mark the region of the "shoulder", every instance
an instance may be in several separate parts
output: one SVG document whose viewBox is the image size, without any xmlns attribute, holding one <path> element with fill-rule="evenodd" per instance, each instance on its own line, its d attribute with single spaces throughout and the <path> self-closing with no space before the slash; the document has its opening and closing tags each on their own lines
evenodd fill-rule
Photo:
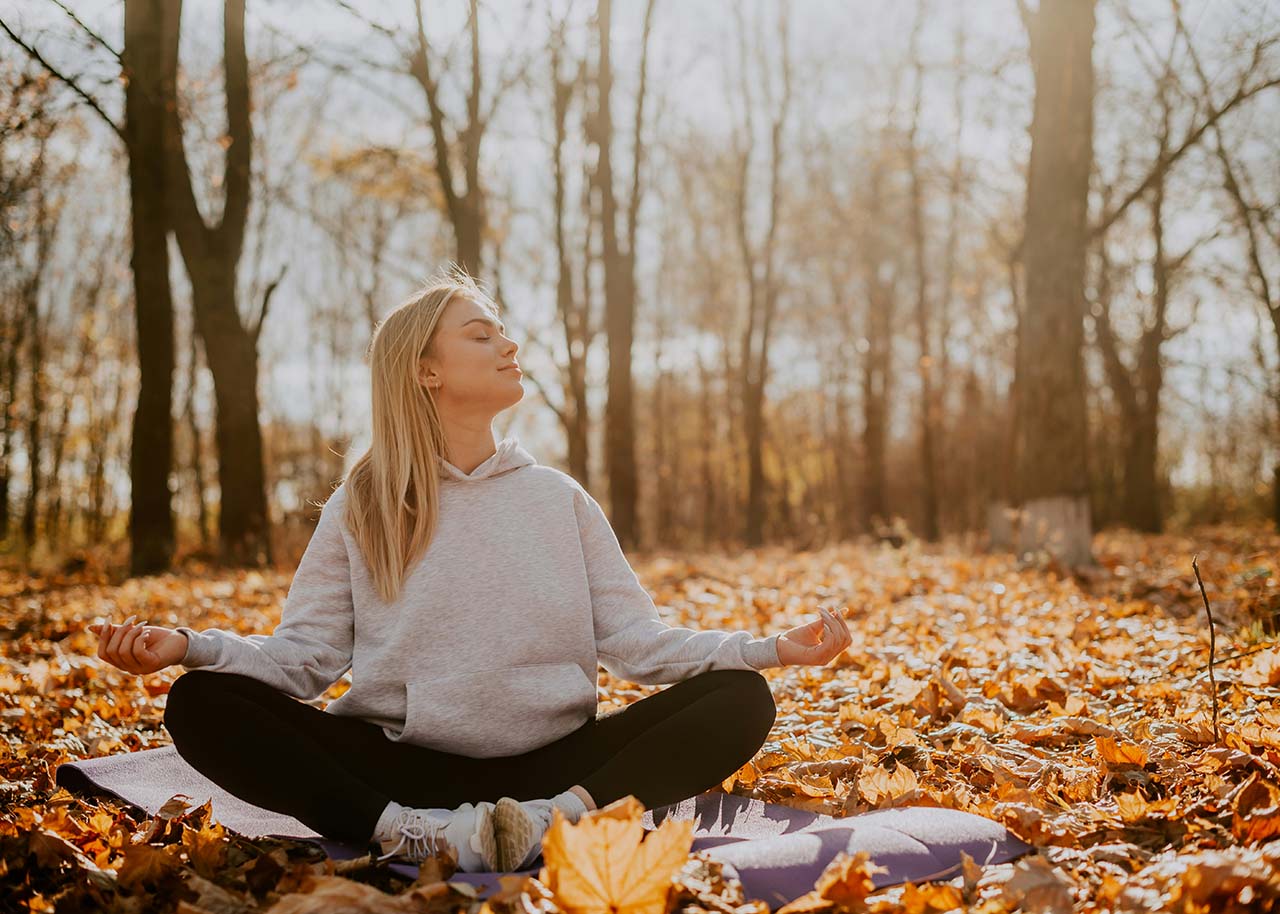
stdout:
<svg viewBox="0 0 1280 914">
<path fill-rule="evenodd" d="M 523 469 L 525 484 L 540 497 L 550 502 L 565 506 L 572 511 L 579 524 L 589 524 L 597 514 L 603 514 L 602 510 L 587 489 L 575 478 L 569 474 L 550 466 L 534 465 Z"/>
<path fill-rule="evenodd" d="M 560 470 L 550 466 L 538 464 L 522 468 L 522 478 L 530 485 L 549 491 L 559 492 L 566 496 L 571 496 L 577 493 L 585 493 L 585 489 L 581 485 L 574 477 Z"/>
<path fill-rule="evenodd" d="M 316 519 L 317 532 L 326 535 L 330 535 L 329 531 L 334 528 L 343 529 L 346 525 L 347 486 L 345 480 L 330 492 L 327 498 L 316 497 L 307 501 L 311 508 L 307 512 L 309 516 Z"/>
<path fill-rule="evenodd" d="M 337 487 L 332 490 L 324 501 L 319 503 L 323 512 L 331 512 L 344 506 L 347 498 L 347 483 L 344 479 Z"/>
</svg>

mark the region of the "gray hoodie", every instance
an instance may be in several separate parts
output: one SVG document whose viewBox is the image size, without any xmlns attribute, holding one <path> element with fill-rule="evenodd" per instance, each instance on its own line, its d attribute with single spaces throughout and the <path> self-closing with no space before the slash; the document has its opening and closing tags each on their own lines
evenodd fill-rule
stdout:
<svg viewBox="0 0 1280 914">
<path fill-rule="evenodd" d="M 763 639 L 745 631 L 700 631 L 667 625 L 628 562 L 600 505 L 573 477 L 537 461 L 510 435 L 470 475 L 442 459 L 439 516 L 436 532 L 422 559 L 409 569 L 398 597 L 390 604 L 378 597 L 364 560 L 345 523 L 346 483 L 330 495 L 289 588 L 279 624 L 269 636 L 178 627 L 191 640 L 182 667 L 242 673 L 300 699 L 316 699 L 351 669 L 350 689 L 327 705 L 326 712 L 359 717 L 380 725 L 387 738 L 477 758 L 525 753 L 568 734 L 596 715 L 598 663 L 615 676 L 640 684 L 674 683 L 711 669 L 759 669 L 780 666 L 776 634 Z"/>
</svg>

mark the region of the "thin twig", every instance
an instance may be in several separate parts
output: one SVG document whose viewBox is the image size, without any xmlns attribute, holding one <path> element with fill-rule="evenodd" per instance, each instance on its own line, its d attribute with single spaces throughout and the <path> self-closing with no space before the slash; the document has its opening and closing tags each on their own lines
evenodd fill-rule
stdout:
<svg viewBox="0 0 1280 914">
<path fill-rule="evenodd" d="M 1215 626 L 1206 592 L 1200 575 L 1197 562 L 1198 554 L 1193 556 L 1192 565 L 1202 597 L 1209 623 L 1210 637 L 1210 652 L 1208 668 L 1212 702 L 1213 724 L 1215 740 L 1221 742 L 1218 720 L 1218 699 L 1213 667 L 1215 659 L 1216 642 L 1215 637 Z"/>
<path fill-rule="evenodd" d="M 63 73 L 53 66 L 38 50 L 34 45 L 23 41 L 4 20 L 0 19 L 0 29 L 35 62 L 56 79 L 65 85 L 83 100 L 86 105 L 92 110 L 118 135 L 123 142 L 126 138 L 123 128 L 112 119 L 100 105 L 96 98 L 83 89 L 74 77 Z"/>
<path fill-rule="evenodd" d="M 1220 662 L 1226 662 L 1254 654 L 1280 644 L 1280 639 L 1263 643 L 1252 648 L 1238 653 L 1228 655 L 1222 658 Z M 1208 668 L 1208 666 L 1197 668 L 1197 673 L 1202 671 Z"/>
<path fill-rule="evenodd" d="M 61 0 L 52 0 L 90 39 L 113 56 L 117 62 L 122 62 L 121 54 L 104 38 L 87 25 Z"/>
</svg>

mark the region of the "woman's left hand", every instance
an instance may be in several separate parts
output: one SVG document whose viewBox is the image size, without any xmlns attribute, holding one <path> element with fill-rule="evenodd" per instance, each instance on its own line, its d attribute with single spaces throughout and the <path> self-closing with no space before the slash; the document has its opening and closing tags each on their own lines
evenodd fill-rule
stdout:
<svg viewBox="0 0 1280 914">
<path fill-rule="evenodd" d="M 820 607 L 822 617 L 808 624 L 794 628 L 780 636 L 778 640 L 778 656 L 784 666 L 801 665 L 824 665 L 844 651 L 851 644 L 852 638 L 844 619 L 835 613 Z"/>
</svg>

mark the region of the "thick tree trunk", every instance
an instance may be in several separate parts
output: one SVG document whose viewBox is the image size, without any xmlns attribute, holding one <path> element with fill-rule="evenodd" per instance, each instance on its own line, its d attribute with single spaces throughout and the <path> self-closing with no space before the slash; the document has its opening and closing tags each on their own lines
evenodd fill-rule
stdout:
<svg viewBox="0 0 1280 914">
<path fill-rule="evenodd" d="M 256 347 L 266 303 L 256 323 L 245 327 L 238 311 L 236 283 L 251 193 L 252 135 L 250 116 L 250 92 L 244 28 L 244 0 L 227 0 L 224 9 L 224 71 L 229 144 L 223 171 L 224 204 L 219 221 L 207 226 L 197 206 L 183 144 L 176 85 L 182 0 L 166 0 L 165 64 L 166 114 L 165 144 L 168 211 L 192 283 L 195 320 L 214 382 L 217 422 L 216 435 L 220 492 L 219 535 L 223 559 L 233 564 L 258 565 L 272 561 L 257 387 L 258 362 Z"/>
<path fill-rule="evenodd" d="M 140 375 L 138 401 L 133 416 L 130 461 L 131 492 L 129 526 L 131 544 L 130 573 L 135 576 L 164 572 L 169 566 L 175 546 L 170 484 L 173 449 L 172 406 L 172 378 L 174 370 L 173 310 L 169 280 L 168 227 L 163 179 L 166 167 L 163 140 L 164 106 L 162 52 L 166 3 L 162 0 L 126 0 L 124 20 L 125 128 L 131 199 L 131 266 L 134 280 L 136 332 Z"/>
<path fill-rule="evenodd" d="M 219 536 L 223 560 L 234 565 L 261 566 L 271 562 L 271 555 L 258 392 L 258 357 L 254 335 L 243 326 L 236 310 L 235 295 L 228 278 L 235 276 L 233 267 L 231 274 L 203 275 L 198 282 L 193 274 L 198 327 L 213 380 L 216 409 L 215 441 L 219 459 Z"/>
<path fill-rule="evenodd" d="M 1023 258 L 1026 280 L 1026 302 L 1021 324 L 1016 369 L 1017 442 L 1015 447 L 1017 499 L 1023 513 L 1018 531 L 1018 553 L 1045 549 L 1067 565 L 1092 564 L 1083 339 L 1083 311 L 1088 189 L 1092 158 L 1094 0 L 1042 0 L 1030 31 L 1036 84 Z"/>
</svg>

